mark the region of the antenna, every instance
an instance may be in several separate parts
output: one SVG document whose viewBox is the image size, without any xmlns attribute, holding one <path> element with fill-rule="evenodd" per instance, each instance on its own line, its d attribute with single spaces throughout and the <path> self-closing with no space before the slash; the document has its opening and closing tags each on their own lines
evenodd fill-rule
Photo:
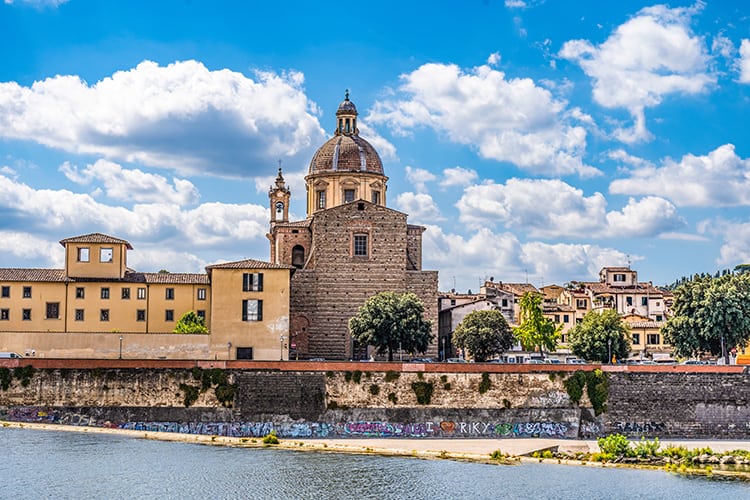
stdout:
<svg viewBox="0 0 750 500">
<path fill-rule="evenodd" d="M 627 258 L 627 265 L 630 270 L 631 265 L 631 261 L 630 256 L 629 254 L 626 254 Z"/>
</svg>

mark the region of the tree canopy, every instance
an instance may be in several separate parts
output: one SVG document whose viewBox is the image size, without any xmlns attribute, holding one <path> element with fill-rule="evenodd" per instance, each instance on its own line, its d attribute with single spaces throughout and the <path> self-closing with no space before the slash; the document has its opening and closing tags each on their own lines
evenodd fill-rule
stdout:
<svg viewBox="0 0 750 500">
<path fill-rule="evenodd" d="M 203 318 L 199 316 L 193 311 L 187 311 L 176 324 L 173 333 L 190 334 L 208 334 L 208 329 Z"/>
<path fill-rule="evenodd" d="M 673 315 L 662 330 L 665 340 L 672 345 L 679 356 L 691 357 L 706 353 L 717 355 L 724 355 L 727 360 L 730 349 L 739 345 L 745 345 L 750 337 L 750 272 L 738 274 L 728 274 L 715 279 L 708 276 L 697 276 L 681 285 L 675 292 Z"/>
<path fill-rule="evenodd" d="M 548 351 L 555 351 L 561 334 L 562 325 L 555 326 L 554 322 L 550 319 L 543 316 L 542 305 L 542 297 L 539 293 L 531 292 L 526 292 L 522 297 L 519 304 L 520 308 L 520 325 L 513 330 L 513 332 L 520 342 L 525 350 L 529 351 L 533 351 L 538 348 L 542 356 L 545 349 Z"/>
<path fill-rule="evenodd" d="M 377 353 L 381 355 L 387 353 L 389 362 L 393 360 L 393 353 L 398 350 L 421 353 L 425 353 L 434 337 L 431 333 L 431 322 L 423 317 L 424 311 L 424 305 L 414 293 L 381 292 L 368 299 L 355 316 L 349 320 L 349 329 L 353 339 L 360 343 L 377 347 Z"/>
<path fill-rule="evenodd" d="M 613 357 L 617 359 L 626 359 L 629 355 L 631 350 L 629 329 L 615 310 L 607 309 L 601 312 L 595 311 L 590 311 L 584 317 L 582 322 L 578 324 L 569 331 L 569 344 L 572 352 L 579 357 L 591 361 L 598 361 L 604 363 L 610 362 Z"/>
<path fill-rule="evenodd" d="M 515 342 L 515 338 L 503 314 L 497 310 L 482 310 L 469 313 L 458 326 L 452 335 L 452 342 L 455 346 L 470 352 L 475 361 L 480 362 L 485 361 L 495 355 L 499 354 L 512 347 Z"/>
</svg>

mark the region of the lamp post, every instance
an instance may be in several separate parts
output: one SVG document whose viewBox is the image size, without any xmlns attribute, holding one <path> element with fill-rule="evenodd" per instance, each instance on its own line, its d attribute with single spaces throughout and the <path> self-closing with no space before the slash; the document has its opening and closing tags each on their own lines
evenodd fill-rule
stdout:
<svg viewBox="0 0 750 500">
<path fill-rule="evenodd" d="M 611 364 L 611 358 L 612 360 L 611 353 L 611 337 L 608 337 L 608 355 L 607 364 Z"/>
<path fill-rule="evenodd" d="M 229 342 L 227 344 L 228 353 L 227 356 L 227 360 L 230 360 L 231 358 L 231 350 L 232 344 L 233 343 Z"/>
<path fill-rule="evenodd" d="M 122 359 L 122 351 L 123 337 L 121 334 L 119 337 L 119 354 L 118 359 Z"/>
<path fill-rule="evenodd" d="M 283 351 L 284 341 L 286 337 L 282 334 L 281 336 L 280 334 L 280 360 L 283 361 Z"/>
</svg>

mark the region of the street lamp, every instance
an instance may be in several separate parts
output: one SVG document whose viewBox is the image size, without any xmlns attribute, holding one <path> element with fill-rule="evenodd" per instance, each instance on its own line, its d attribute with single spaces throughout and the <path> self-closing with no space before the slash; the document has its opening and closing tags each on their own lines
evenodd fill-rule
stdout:
<svg viewBox="0 0 750 500">
<path fill-rule="evenodd" d="M 228 341 L 227 346 L 228 351 L 227 360 L 230 360 L 231 358 L 231 351 L 232 343 Z"/>
<path fill-rule="evenodd" d="M 608 355 L 607 364 L 611 364 L 611 358 L 612 360 L 611 351 L 611 337 L 609 337 L 608 340 Z"/>
<path fill-rule="evenodd" d="M 119 355 L 118 359 L 122 359 L 122 351 L 123 337 L 121 334 L 119 337 Z"/>
<path fill-rule="evenodd" d="M 280 334 L 280 360 L 283 361 L 283 353 L 284 341 L 286 337 L 282 334 L 281 336 Z"/>
</svg>

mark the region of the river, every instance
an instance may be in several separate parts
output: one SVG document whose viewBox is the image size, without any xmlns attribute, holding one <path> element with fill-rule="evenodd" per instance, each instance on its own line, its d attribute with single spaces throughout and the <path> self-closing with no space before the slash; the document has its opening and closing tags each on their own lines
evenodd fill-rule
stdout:
<svg viewBox="0 0 750 500">
<path fill-rule="evenodd" d="M 3 452 L 0 456 L 0 498 L 113 499 L 167 499 L 172 498 L 251 499 L 492 499 L 496 498 L 531 499 L 689 499 L 693 498 L 734 499 L 750 497 L 750 482 L 679 475 L 660 471 L 628 469 L 604 469 L 588 467 L 529 463 L 510 466 L 489 465 L 451 461 L 267 449 L 236 448 L 146 440 L 128 436 L 6 428 L 0 428 Z"/>
</svg>

